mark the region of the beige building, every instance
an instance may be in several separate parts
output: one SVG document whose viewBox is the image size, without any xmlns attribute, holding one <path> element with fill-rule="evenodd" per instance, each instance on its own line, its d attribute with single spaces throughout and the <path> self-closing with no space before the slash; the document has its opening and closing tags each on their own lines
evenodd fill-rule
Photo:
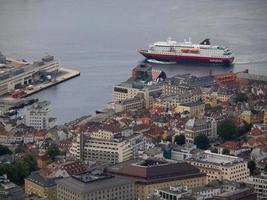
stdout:
<svg viewBox="0 0 267 200">
<path fill-rule="evenodd" d="M 194 138 L 198 136 L 199 135 L 205 135 L 211 140 L 212 140 L 217 138 L 217 123 L 215 119 L 210 117 L 204 117 L 200 118 L 193 118 L 188 120 L 185 125 L 185 130 L 186 143 L 193 144 L 194 142 Z"/>
<path fill-rule="evenodd" d="M 260 176 L 253 176 L 249 177 L 247 181 L 246 182 L 252 185 L 253 185 L 254 188 L 256 193 L 257 193 L 257 199 L 260 200 L 266 200 L 267 198 L 267 174 L 262 173 Z"/>
<path fill-rule="evenodd" d="M 47 198 L 47 200 L 52 200 L 56 199 L 57 193 L 56 185 L 55 180 L 54 178 L 47 178 L 40 175 L 38 171 L 30 173 L 30 176 L 25 179 L 25 193 L 31 195 L 29 194 L 34 194 L 42 198 Z"/>
<path fill-rule="evenodd" d="M 179 113 L 188 112 L 190 113 L 190 117 L 202 116 L 204 114 L 205 104 L 201 101 L 196 101 L 198 102 L 187 103 L 181 104 L 177 106 L 176 107 L 175 111 Z"/>
<path fill-rule="evenodd" d="M 91 174 L 87 173 L 87 174 L 78 175 L 71 177 L 61 179 L 57 181 L 57 200 L 70 200 L 72 199 L 77 200 L 110 200 L 114 199 L 119 200 L 134 200 L 134 181 L 129 179 L 122 178 L 110 176 L 100 173 L 96 173 L 92 172 Z"/>
<path fill-rule="evenodd" d="M 160 188 L 165 187 L 175 186 L 178 184 L 182 184 L 190 187 L 197 186 L 204 186 L 207 182 L 207 178 L 205 173 L 201 173 L 197 168 L 189 164 L 184 162 L 180 162 L 160 160 L 155 160 L 151 159 L 143 160 L 132 160 L 126 163 L 121 163 L 117 165 L 109 167 L 108 170 L 111 173 L 116 176 L 123 177 L 135 180 L 135 200 L 146 200 L 150 193 Z"/>
<path fill-rule="evenodd" d="M 208 178 L 208 182 L 215 180 L 226 180 L 239 182 L 244 181 L 248 178 L 249 174 L 249 169 L 248 169 L 246 161 L 245 161 L 241 158 L 236 157 L 232 156 L 213 153 L 212 153 L 208 150 L 194 157 L 187 160 L 187 162 L 195 166 L 201 170 L 201 172 L 207 173 Z"/>
</svg>

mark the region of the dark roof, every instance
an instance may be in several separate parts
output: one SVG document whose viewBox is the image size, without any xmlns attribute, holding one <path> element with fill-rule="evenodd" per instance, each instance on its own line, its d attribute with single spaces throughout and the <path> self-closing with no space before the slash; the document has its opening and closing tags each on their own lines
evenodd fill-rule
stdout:
<svg viewBox="0 0 267 200">
<path fill-rule="evenodd" d="M 164 180 L 181 179 L 189 178 L 191 177 L 206 176 L 205 174 L 200 172 L 200 170 L 186 162 L 174 162 L 159 160 L 150 159 L 146 160 L 136 160 L 135 162 L 131 163 L 126 163 L 125 165 L 121 164 L 116 167 L 112 167 L 110 168 L 110 172 L 116 174 L 135 178 L 140 179 L 143 181 L 148 182 L 156 182 Z"/>
<path fill-rule="evenodd" d="M 55 183 L 56 178 L 47 178 L 40 175 L 39 171 L 34 171 L 36 172 L 32 172 L 26 179 L 27 180 L 33 182 L 38 185 L 42 186 L 43 187 L 52 187 L 56 186 L 56 181 Z"/>
</svg>

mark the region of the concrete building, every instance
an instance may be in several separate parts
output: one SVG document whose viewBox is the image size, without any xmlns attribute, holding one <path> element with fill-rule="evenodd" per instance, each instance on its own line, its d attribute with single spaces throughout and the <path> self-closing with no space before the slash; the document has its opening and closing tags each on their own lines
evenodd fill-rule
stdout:
<svg viewBox="0 0 267 200">
<path fill-rule="evenodd" d="M 206 135 L 210 140 L 216 139 L 217 137 L 217 123 L 215 119 L 210 117 L 204 117 L 200 118 L 193 118 L 188 120 L 185 125 L 185 131 L 186 143 L 193 144 L 194 140 L 195 137 L 202 134 L 202 135 Z"/>
<path fill-rule="evenodd" d="M 253 185 L 254 188 L 256 193 L 257 193 L 257 198 L 258 200 L 262 200 L 267 199 L 267 174 L 262 173 L 261 175 L 257 176 L 253 176 L 249 177 L 247 181 L 246 182 L 252 185 Z"/>
<path fill-rule="evenodd" d="M 59 180 L 57 182 L 57 200 L 68 200 L 73 199 L 78 200 L 98 200 L 102 199 L 109 200 L 134 200 L 134 181 L 132 180 L 119 177 L 115 177 L 98 172 L 93 172 L 84 174 L 77 175 Z"/>
<path fill-rule="evenodd" d="M 58 72 L 59 68 L 59 64 L 58 61 L 54 60 L 54 56 L 48 56 L 44 57 L 41 61 L 39 61 L 32 63 L 7 59 L 3 59 L 3 55 L 0 64 L 1 71 L 0 76 L 0 96 L 8 93 L 15 89 L 16 89 L 27 86 L 28 85 L 43 78 L 48 75 L 54 75 Z M 2 61 L 5 60 L 5 62 Z"/>
<path fill-rule="evenodd" d="M 51 108 L 50 102 L 46 101 L 42 101 L 44 102 L 39 102 L 35 103 L 29 108 L 26 109 L 25 114 L 25 124 L 28 126 L 33 127 L 37 129 L 46 129 L 50 128 L 49 125 L 49 120 L 50 116 Z"/>
<path fill-rule="evenodd" d="M 47 198 L 48 200 L 52 200 L 56 199 L 57 195 L 57 192 L 55 178 L 47 178 L 40 175 L 38 171 L 34 171 L 36 172 L 32 172 L 29 177 L 25 178 L 25 190 L 26 194 L 34 194 L 42 198 Z"/>
<path fill-rule="evenodd" d="M 135 158 L 138 156 L 138 150 L 143 149 L 144 147 L 143 134 L 130 133 L 130 135 L 121 133 L 114 133 L 102 131 L 98 131 L 93 133 L 90 137 L 81 137 L 82 134 L 78 136 L 76 140 L 72 145 L 70 149 L 70 154 L 77 159 L 88 161 L 97 161 L 115 163 L 121 162 Z"/>
<path fill-rule="evenodd" d="M 128 178 L 131 180 L 134 179 L 135 181 L 135 199 L 144 200 L 149 196 L 149 194 L 160 188 L 174 186 L 178 184 L 181 184 L 192 187 L 195 186 L 202 186 L 207 183 L 206 174 L 201 172 L 195 167 L 185 162 L 180 162 L 170 161 L 155 159 L 150 159 L 144 160 L 141 159 L 137 160 L 133 160 L 115 165 L 108 168 L 107 171 L 115 175 L 116 176 Z"/>
<path fill-rule="evenodd" d="M 244 181 L 248 178 L 249 174 L 249 170 L 247 166 L 247 162 L 240 158 L 232 156 L 213 153 L 207 150 L 208 151 L 202 152 L 204 153 L 199 153 L 193 157 L 187 160 L 187 162 L 195 166 L 201 170 L 201 172 L 207 173 L 208 178 L 208 182 L 210 182 L 214 180 L 224 180 L 235 181 L 239 182 Z"/>
</svg>

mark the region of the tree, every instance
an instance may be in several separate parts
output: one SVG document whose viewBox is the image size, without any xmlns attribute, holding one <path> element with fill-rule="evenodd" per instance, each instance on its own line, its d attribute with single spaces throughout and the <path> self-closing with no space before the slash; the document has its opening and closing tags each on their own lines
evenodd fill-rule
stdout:
<svg viewBox="0 0 267 200">
<path fill-rule="evenodd" d="M 222 154 L 226 155 L 230 155 L 230 150 L 228 149 L 223 149 Z"/>
<path fill-rule="evenodd" d="M 250 173 L 251 175 L 255 173 L 256 168 L 256 164 L 254 160 L 249 160 L 251 161 L 248 161 L 247 165 L 250 171 Z"/>
<path fill-rule="evenodd" d="M 49 146 L 47 150 L 47 153 L 52 160 L 54 161 L 56 156 L 60 154 L 60 152 L 59 148 L 55 145 L 54 146 L 53 144 Z"/>
<path fill-rule="evenodd" d="M 197 148 L 205 150 L 209 148 L 210 146 L 208 137 L 205 135 L 201 134 L 197 136 L 194 138 L 194 143 L 197 147 Z"/>
<path fill-rule="evenodd" d="M 185 144 L 185 137 L 182 133 L 181 135 L 176 135 L 175 138 L 175 142 L 177 145 L 181 145 Z"/>
<path fill-rule="evenodd" d="M 236 134 L 237 128 L 234 121 L 231 119 L 225 119 L 227 120 L 223 120 L 218 126 L 217 132 L 218 132 L 219 137 L 223 139 L 224 140 L 229 140 L 234 139 L 236 138 Z"/>
<path fill-rule="evenodd" d="M 248 98 L 246 94 L 241 92 L 240 92 L 236 95 L 235 100 L 236 104 L 238 102 L 244 102 L 248 100 Z"/>
<path fill-rule="evenodd" d="M 13 182 L 20 185 L 24 183 L 24 178 L 28 176 L 33 171 L 37 170 L 37 164 L 35 159 L 32 155 L 28 154 L 25 155 L 14 163 L 10 164 L 4 163 L 6 164 L 0 164 L 0 175 L 7 174 L 7 177 Z"/>
<path fill-rule="evenodd" d="M 12 154 L 12 153 L 8 147 L 1 145 L 0 146 L 0 156 L 3 155 L 8 154 Z"/>
</svg>

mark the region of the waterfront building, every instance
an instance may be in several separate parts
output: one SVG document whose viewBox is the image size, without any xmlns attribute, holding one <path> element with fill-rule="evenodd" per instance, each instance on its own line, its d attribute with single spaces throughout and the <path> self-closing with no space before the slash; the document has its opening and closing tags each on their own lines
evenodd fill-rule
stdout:
<svg viewBox="0 0 267 200">
<path fill-rule="evenodd" d="M 200 118 L 193 118 L 188 120 L 185 125 L 185 130 L 186 143 L 194 144 L 194 138 L 198 136 L 199 135 L 205 135 L 210 139 L 212 140 L 217 138 L 217 123 L 215 119 L 210 117 L 204 117 Z"/>
<path fill-rule="evenodd" d="M 113 88 L 113 100 L 116 101 L 120 101 L 122 100 L 135 98 L 136 96 L 140 96 L 144 99 L 144 103 L 146 109 L 153 105 L 151 104 L 153 103 L 153 99 L 158 97 L 161 95 L 162 91 L 160 80 L 165 78 L 166 76 L 164 72 L 158 70 L 154 70 L 150 67 L 145 65 L 141 65 L 136 67 L 135 67 L 132 72 L 132 77 L 130 78 L 126 81 L 116 85 Z"/>
<path fill-rule="evenodd" d="M 77 136 L 77 138 L 70 149 L 70 154 L 77 159 L 88 161 L 95 161 L 115 163 L 121 162 L 135 158 L 138 156 L 138 150 L 143 149 L 144 147 L 143 134 L 131 133 L 124 132 L 125 134 L 121 133 L 123 132 L 114 133 L 102 130 L 100 130 L 93 133 L 90 137 L 86 137 L 81 134 Z"/>
<path fill-rule="evenodd" d="M 201 170 L 201 172 L 206 173 L 208 177 L 208 182 L 210 182 L 214 180 L 225 180 L 241 182 L 246 180 L 248 178 L 249 174 L 249 170 L 247 166 L 247 162 L 245 161 L 241 158 L 232 156 L 213 153 L 207 150 L 207 151 L 198 154 L 187 160 L 189 163 L 195 166 Z"/>
<path fill-rule="evenodd" d="M 54 60 L 54 56 L 48 56 L 44 57 L 41 61 L 37 61 L 33 63 L 25 62 L 21 61 L 17 61 L 9 59 L 3 59 L 3 56 L 0 56 L 1 58 L 0 64 L 1 68 L 0 81 L 0 96 L 8 93 L 15 89 L 18 89 L 24 87 L 37 81 L 42 79 L 48 75 L 52 76 L 53 77 L 55 76 L 59 69 L 59 65 L 58 61 Z M 2 61 L 5 60 L 5 62 Z"/>
<path fill-rule="evenodd" d="M 212 75 L 213 79 L 214 79 L 215 83 L 220 84 L 227 84 L 231 83 L 236 82 L 237 78 L 237 74 L 231 71 L 229 72 L 222 73 L 220 74 L 216 74 Z"/>
<path fill-rule="evenodd" d="M 25 114 L 25 124 L 28 126 L 33 127 L 37 129 L 46 129 L 50 128 L 49 125 L 49 121 L 51 109 L 51 105 L 50 102 L 46 101 L 42 101 L 44 102 L 39 102 L 35 103 L 29 108 L 26 109 Z"/>
<path fill-rule="evenodd" d="M 70 177 L 61 179 L 57 181 L 57 199 L 60 200 L 78 199 L 81 200 L 97 200 L 104 199 L 109 200 L 113 199 L 120 200 L 134 200 L 134 181 L 130 179 L 119 177 L 110 176 L 100 172 L 93 171 L 90 173 L 88 173 L 77 175 Z"/>
<path fill-rule="evenodd" d="M 253 176 L 249 177 L 247 181 L 246 182 L 250 184 L 254 187 L 255 191 L 257 194 L 257 198 L 258 200 L 262 200 L 267 199 L 267 174 L 262 173 L 262 174 L 257 176 Z"/>
<path fill-rule="evenodd" d="M 135 160 L 132 160 L 124 163 L 120 163 L 110 167 L 108 167 L 107 171 L 117 176 L 135 180 L 135 199 L 146 200 L 149 194 L 160 188 L 174 186 L 178 184 L 181 184 L 192 187 L 193 186 L 204 186 L 207 182 L 207 178 L 205 173 L 201 173 L 199 169 L 185 162 L 168 161 L 164 160 L 156 159 L 148 159 L 146 160 L 139 159 Z"/>
<path fill-rule="evenodd" d="M 56 199 L 57 195 L 57 190 L 56 185 L 55 178 L 48 178 L 41 176 L 39 172 L 38 171 L 34 171 L 36 172 L 32 172 L 26 179 L 25 177 L 25 190 L 26 194 L 34 194 L 42 198 L 47 198 L 47 200 L 52 200 Z"/>
</svg>

